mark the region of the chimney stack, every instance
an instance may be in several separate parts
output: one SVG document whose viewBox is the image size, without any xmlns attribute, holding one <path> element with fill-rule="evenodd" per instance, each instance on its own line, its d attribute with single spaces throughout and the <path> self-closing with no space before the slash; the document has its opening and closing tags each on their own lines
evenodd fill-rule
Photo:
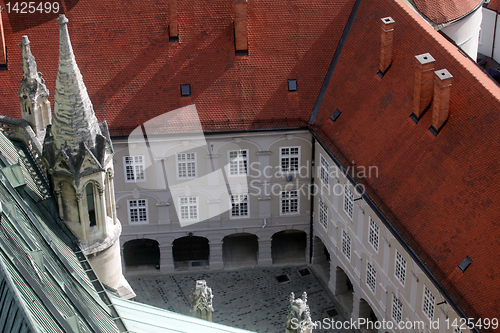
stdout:
<svg viewBox="0 0 500 333">
<path fill-rule="evenodd" d="M 446 69 L 442 69 L 434 72 L 434 96 L 432 104 L 432 124 L 431 129 L 434 128 L 436 135 L 447 120 L 449 112 L 449 105 L 451 85 L 453 76 Z"/>
<path fill-rule="evenodd" d="M 381 19 L 382 23 L 381 43 L 381 47 L 380 66 L 379 71 L 382 75 L 386 72 L 391 63 L 392 59 L 392 51 L 393 37 L 394 25 L 395 21 L 390 17 L 386 17 Z"/>
<path fill-rule="evenodd" d="M 433 95 L 433 74 L 435 59 L 428 53 L 415 56 L 416 60 L 415 78 L 414 95 L 414 100 L 413 113 L 416 117 L 417 120 L 420 119 L 423 113 L 431 103 Z"/>
<path fill-rule="evenodd" d="M 169 37 L 170 41 L 178 41 L 178 29 L 177 16 L 177 12 L 176 8 L 177 0 L 169 0 Z"/>
<path fill-rule="evenodd" d="M 242 54 L 240 55 L 248 54 L 248 43 L 247 20 L 247 0 L 234 0 L 234 5 L 235 15 L 234 22 L 235 42 L 235 46 L 236 54 Z"/>
<path fill-rule="evenodd" d="M 0 35 L 1 41 L 0 60 L 0 66 L 2 67 L 6 67 L 7 63 L 6 52 L 6 47 L 4 35 L 3 21 L 1 11 L 0 9 L 0 31 L 1 37 Z"/>
</svg>

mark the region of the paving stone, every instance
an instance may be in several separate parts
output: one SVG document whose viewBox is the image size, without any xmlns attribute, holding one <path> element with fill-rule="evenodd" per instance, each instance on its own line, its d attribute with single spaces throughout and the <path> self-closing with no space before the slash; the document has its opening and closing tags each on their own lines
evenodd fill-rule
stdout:
<svg viewBox="0 0 500 333">
<path fill-rule="evenodd" d="M 314 273 L 301 277 L 297 272 L 301 267 L 272 268 L 243 270 L 236 272 L 232 271 L 216 272 L 193 272 L 177 273 L 173 275 L 163 275 L 145 276 L 127 275 L 127 279 L 137 295 L 136 301 L 190 316 L 190 296 L 196 280 L 204 279 L 213 292 L 213 304 L 215 311 L 213 315 L 213 321 L 219 323 L 261 333 L 284 333 L 288 310 L 290 293 L 294 292 L 296 297 L 300 297 L 305 290 L 308 295 L 308 303 L 313 321 L 322 320 L 326 316 L 325 311 L 339 306 L 322 287 Z M 314 329 L 313 333 L 354 332 L 350 330 L 321 329 Z M 287 274 L 291 281 L 281 284 L 276 280 L 276 276 Z M 347 320 L 340 315 L 334 319 L 342 321 Z"/>
</svg>

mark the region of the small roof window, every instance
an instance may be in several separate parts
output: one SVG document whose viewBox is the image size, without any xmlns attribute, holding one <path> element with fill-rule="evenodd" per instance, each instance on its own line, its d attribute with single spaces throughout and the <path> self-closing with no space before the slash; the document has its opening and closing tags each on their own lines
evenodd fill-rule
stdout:
<svg viewBox="0 0 500 333">
<path fill-rule="evenodd" d="M 181 84 L 181 96 L 184 97 L 191 96 L 191 91 L 190 84 Z"/>
<path fill-rule="evenodd" d="M 334 122 L 335 122 L 340 115 L 341 115 L 341 111 L 338 109 L 336 109 L 332 114 L 330 117 L 331 121 Z"/>
<path fill-rule="evenodd" d="M 463 274 L 465 271 L 469 266 L 472 262 L 472 260 L 468 255 L 460 264 L 458 267 Z"/>
<path fill-rule="evenodd" d="M 288 90 L 289 92 L 293 92 L 297 91 L 297 80 L 295 79 L 289 79 L 288 82 Z"/>
</svg>

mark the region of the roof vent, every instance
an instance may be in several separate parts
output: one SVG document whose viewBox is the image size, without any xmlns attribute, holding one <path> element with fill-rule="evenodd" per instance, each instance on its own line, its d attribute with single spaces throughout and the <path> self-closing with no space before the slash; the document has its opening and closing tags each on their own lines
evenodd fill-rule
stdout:
<svg viewBox="0 0 500 333">
<path fill-rule="evenodd" d="M 176 6 L 176 0 L 170 0 L 169 3 L 169 41 L 172 42 L 177 42 L 179 41 L 178 30 L 177 15 Z"/>
<path fill-rule="evenodd" d="M 181 84 L 180 89 L 181 87 L 181 95 L 182 97 L 186 97 L 191 96 L 191 93 L 190 84 Z"/>
<path fill-rule="evenodd" d="M 468 255 L 460 264 L 458 267 L 463 274 L 465 271 L 470 265 L 472 262 L 472 260 Z"/>
<path fill-rule="evenodd" d="M 414 93 L 414 101 L 413 112 L 411 116 L 413 120 L 417 123 L 429 107 L 430 107 L 433 95 L 433 74 L 435 59 L 428 53 L 415 56 L 416 60 Z"/>
<path fill-rule="evenodd" d="M 289 79 L 288 82 L 288 90 L 289 92 L 293 92 L 297 91 L 297 80 L 295 79 Z"/>
<path fill-rule="evenodd" d="M 382 23 L 381 43 L 380 64 L 378 75 L 381 77 L 383 77 L 389 68 L 391 64 L 392 58 L 392 51 L 393 37 L 394 25 L 395 21 L 390 17 L 386 17 L 381 19 Z"/>
<path fill-rule="evenodd" d="M 234 24 L 235 50 L 236 55 L 248 55 L 248 43 L 247 20 L 247 0 L 234 0 L 234 9 L 235 13 Z"/>
<path fill-rule="evenodd" d="M 1 37 L 0 35 L 1 41 L 0 40 L 1 43 L 0 48 L 1 46 L 0 53 L 0 69 L 7 69 L 6 47 L 5 41 L 4 34 L 3 22 L 1 14 L 1 9 L 0 12 L 0 31 Z"/>
<path fill-rule="evenodd" d="M 338 119 L 337 118 L 341 115 L 341 113 L 339 109 L 336 109 L 332 114 L 330 117 L 331 121 L 334 122 Z"/>
<path fill-rule="evenodd" d="M 449 102 L 450 98 L 451 84 L 453 76 L 446 69 L 442 69 L 434 72 L 434 96 L 432 104 L 432 124 L 430 128 L 431 132 L 436 136 L 447 121 L 449 112 Z"/>
</svg>

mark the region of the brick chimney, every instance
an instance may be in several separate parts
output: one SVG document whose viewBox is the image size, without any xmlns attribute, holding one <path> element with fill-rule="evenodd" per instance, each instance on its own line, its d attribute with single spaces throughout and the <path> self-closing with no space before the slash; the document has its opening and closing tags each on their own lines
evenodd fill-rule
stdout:
<svg viewBox="0 0 500 333">
<path fill-rule="evenodd" d="M 7 63 L 6 52 L 6 47 L 4 35 L 3 21 L 1 11 L 0 9 L 0 31 L 1 37 L 0 35 L 1 41 L 0 60 L 0 66 L 2 67 L 6 67 Z"/>
<path fill-rule="evenodd" d="M 392 59 L 392 51 L 393 37 L 394 25 L 395 21 L 390 17 L 386 17 L 381 19 L 382 23 L 381 44 L 381 51 L 379 72 L 383 76 L 387 70 L 391 63 Z"/>
<path fill-rule="evenodd" d="M 435 135 L 437 134 L 448 118 L 449 110 L 449 104 L 451 85 L 453 76 L 446 69 L 442 69 L 434 72 L 434 96 L 432 104 L 432 122 L 431 131 L 436 132 Z"/>
<path fill-rule="evenodd" d="M 234 0 L 234 7 L 235 13 L 234 24 L 235 42 L 235 46 L 236 54 L 243 55 L 248 54 L 248 43 L 247 20 L 247 0 Z"/>
<path fill-rule="evenodd" d="M 414 100 L 413 113 L 416 119 L 420 119 L 424 111 L 430 106 L 433 95 L 433 74 L 435 59 L 428 53 L 415 56 L 416 60 L 414 95 Z"/>
<path fill-rule="evenodd" d="M 169 0 L 169 37 L 170 41 L 178 41 L 178 32 L 177 13 L 176 7 L 177 3 L 177 0 Z"/>
</svg>

